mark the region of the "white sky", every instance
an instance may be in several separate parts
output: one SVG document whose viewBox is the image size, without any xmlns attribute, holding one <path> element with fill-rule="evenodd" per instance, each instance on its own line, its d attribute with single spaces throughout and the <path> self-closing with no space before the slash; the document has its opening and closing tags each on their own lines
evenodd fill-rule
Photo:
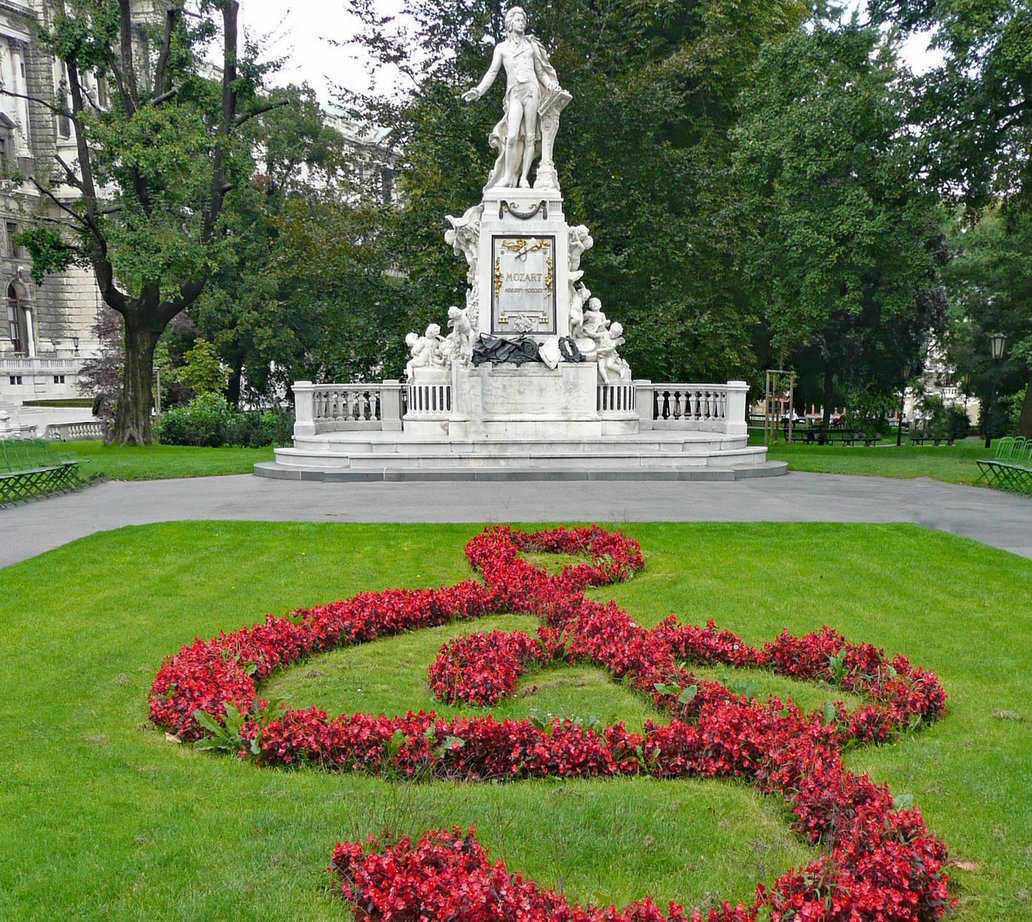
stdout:
<svg viewBox="0 0 1032 922">
<path fill-rule="evenodd" d="M 244 30 L 253 37 L 267 39 L 269 57 L 284 58 L 284 65 L 276 78 L 276 83 L 309 82 L 325 104 L 331 98 L 333 84 L 353 89 L 367 89 L 366 71 L 356 49 L 334 47 L 330 41 L 347 42 L 355 33 L 358 21 L 348 13 L 349 0 L 241 0 L 240 17 Z M 915 71 L 922 72 L 935 62 L 936 56 L 926 51 L 926 37 L 917 34 L 903 46 L 902 57 Z M 401 5 L 401 0 L 376 0 L 381 13 L 395 13 Z M 380 90 L 389 90 L 393 79 L 392 74 L 377 74 L 377 83 Z M 864 0 L 852 0 L 852 5 L 859 7 Z"/>
</svg>

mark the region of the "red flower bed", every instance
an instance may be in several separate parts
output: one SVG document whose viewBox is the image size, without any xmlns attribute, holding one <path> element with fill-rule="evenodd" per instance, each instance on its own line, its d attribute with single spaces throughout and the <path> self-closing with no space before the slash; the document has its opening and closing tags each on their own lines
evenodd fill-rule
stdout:
<svg viewBox="0 0 1032 922">
<path fill-rule="evenodd" d="M 189 741 L 220 731 L 239 756 L 261 765 L 317 764 L 333 770 L 359 770 L 418 778 L 505 780 L 547 777 L 739 777 L 786 801 L 801 835 L 824 848 L 821 858 L 758 889 L 753 904 L 711 910 L 708 922 L 755 920 L 762 909 L 773 922 L 816 920 L 916 922 L 941 918 L 948 905 L 945 846 L 925 829 L 918 810 L 896 810 L 888 790 L 843 768 L 840 753 L 843 744 L 885 740 L 943 714 L 946 695 L 935 676 L 866 644 L 852 644 L 829 628 L 797 638 L 786 633 L 757 649 L 727 630 L 678 624 L 673 616 L 648 631 L 618 607 L 585 598 L 583 589 L 628 578 L 645 565 L 639 545 L 621 535 L 594 528 L 525 533 L 494 527 L 468 542 L 466 555 L 485 580 L 434 590 L 390 590 L 293 613 L 186 647 L 163 664 L 150 691 L 151 720 Z M 441 719 L 431 712 L 392 717 L 342 715 L 332 719 L 318 709 L 274 711 L 257 694 L 257 683 L 276 669 L 334 647 L 494 612 L 530 612 L 543 622 L 535 637 L 521 632 L 474 634 L 445 644 L 429 672 L 430 687 L 442 701 L 489 705 L 512 693 L 524 670 L 549 662 L 587 662 L 606 668 L 673 718 L 633 734 L 620 724 L 597 731 L 557 719 L 550 726 L 484 717 Z M 431 830 L 418 842 L 338 844 L 331 865 L 360 919 L 565 920 L 637 921 L 703 919 L 672 904 L 664 913 L 648 900 L 624 908 L 580 908 L 489 861 L 473 834 Z M 789 701 L 748 699 L 718 683 L 696 679 L 689 666 L 715 663 L 766 668 L 799 679 L 828 681 L 868 701 L 850 714 L 840 702 L 827 712 L 803 714 Z M 519 557 L 527 550 L 588 554 L 592 560 L 551 575 Z"/>
</svg>

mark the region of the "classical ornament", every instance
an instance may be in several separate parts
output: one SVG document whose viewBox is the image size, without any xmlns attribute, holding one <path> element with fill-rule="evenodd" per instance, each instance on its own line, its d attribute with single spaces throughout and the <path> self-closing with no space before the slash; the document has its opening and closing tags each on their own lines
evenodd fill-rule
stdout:
<svg viewBox="0 0 1032 922">
<path fill-rule="evenodd" d="M 580 269 L 580 263 L 583 253 L 592 248 L 594 241 L 586 225 L 569 226 L 568 233 L 569 267 L 571 280 L 571 285 L 582 277 L 583 273 Z"/>
<path fill-rule="evenodd" d="M 406 368 L 407 379 L 411 382 L 415 368 L 429 367 L 446 367 L 449 363 L 448 358 L 445 354 L 443 348 L 444 339 L 441 335 L 441 327 L 437 324 L 430 324 L 422 337 L 413 331 L 406 335 L 405 342 L 411 352 Z"/>
<path fill-rule="evenodd" d="M 467 262 L 467 309 L 470 322 L 475 328 L 479 318 L 479 299 L 477 279 L 477 263 L 481 220 L 484 206 L 480 204 L 468 208 L 461 217 L 447 215 L 446 219 L 451 226 L 445 233 L 445 242 L 452 246 L 456 255 L 463 255 Z"/>
<path fill-rule="evenodd" d="M 456 306 L 451 306 L 448 312 L 448 326 L 450 330 L 441 347 L 444 355 L 449 364 L 456 363 L 463 366 L 468 365 L 471 360 L 475 334 L 468 313 L 468 309 L 461 309 Z"/>
<path fill-rule="evenodd" d="M 558 189 L 558 180 L 552 157 L 553 144 L 558 129 L 560 113 L 572 98 L 560 85 L 545 48 L 536 37 L 526 34 L 527 16 L 521 6 L 509 8 L 505 18 L 506 38 L 496 45 L 490 67 L 479 84 L 462 95 L 465 101 L 472 102 L 482 97 L 493 84 L 500 70 L 504 67 L 507 83 L 502 116 L 490 135 L 490 145 L 498 151 L 496 162 L 485 186 L 485 192 L 493 188 L 529 187 L 529 169 L 537 156 L 541 158 L 534 188 Z"/>
</svg>

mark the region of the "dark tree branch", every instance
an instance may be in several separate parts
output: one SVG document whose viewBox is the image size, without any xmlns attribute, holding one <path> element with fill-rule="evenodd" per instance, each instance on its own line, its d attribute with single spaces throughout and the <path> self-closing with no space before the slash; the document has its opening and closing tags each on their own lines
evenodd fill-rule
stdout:
<svg viewBox="0 0 1032 922">
<path fill-rule="evenodd" d="M 237 115 L 237 88 L 238 25 L 237 21 L 239 6 L 237 0 L 227 0 L 223 8 L 224 56 L 222 79 L 222 102 L 220 122 L 217 131 L 213 160 L 213 172 L 209 205 L 204 218 L 202 229 L 202 240 L 207 243 L 212 239 L 226 194 L 231 187 L 226 178 L 226 160 L 232 130 L 235 126 Z"/>
<path fill-rule="evenodd" d="M 239 127 L 245 124 L 252 119 L 269 111 L 287 106 L 290 100 L 283 100 L 275 101 L 259 106 L 252 110 L 237 117 L 235 123 L 235 127 Z"/>
<path fill-rule="evenodd" d="M 109 306 L 124 315 L 128 309 L 128 300 L 115 284 L 113 267 L 108 255 L 107 241 L 100 228 L 96 184 L 94 179 L 90 148 L 78 118 L 83 106 L 83 99 L 76 56 L 72 53 L 65 62 L 68 68 L 73 109 L 77 150 L 81 181 L 82 202 L 91 237 L 90 260 L 101 295 Z"/>
<path fill-rule="evenodd" d="M 62 168 L 65 175 L 65 183 L 83 191 L 83 185 L 81 180 L 67 163 L 63 159 L 60 155 L 55 153 L 55 159 Z"/>
<path fill-rule="evenodd" d="M 178 94 L 180 87 L 173 87 L 165 92 L 146 101 L 143 105 L 156 108 L 165 102 L 174 97 Z"/>
<path fill-rule="evenodd" d="M 131 0 L 119 0 L 120 40 L 120 53 L 121 75 L 126 91 L 125 95 L 126 111 L 130 116 L 138 110 L 138 90 L 133 57 Z"/>
<path fill-rule="evenodd" d="M 55 114 L 63 116 L 75 121 L 76 117 L 74 113 L 70 112 L 65 108 L 54 104 L 53 101 L 49 101 L 43 98 L 29 94 L 24 94 L 13 91 L 0 86 L 0 95 L 27 100 L 39 104 Z"/>
<path fill-rule="evenodd" d="M 171 82 L 167 72 L 173 38 L 176 29 L 181 15 L 181 5 L 177 2 L 169 5 L 166 11 L 162 43 L 155 70 L 154 93 L 167 97 L 171 90 Z"/>
<path fill-rule="evenodd" d="M 53 203 L 63 212 L 73 219 L 80 227 L 88 232 L 92 230 L 91 226 L 87 218 L 64 203 L 50 190 L 33 177 L 30 180 L 39 193 L 43 195 Z"/>
</svg>

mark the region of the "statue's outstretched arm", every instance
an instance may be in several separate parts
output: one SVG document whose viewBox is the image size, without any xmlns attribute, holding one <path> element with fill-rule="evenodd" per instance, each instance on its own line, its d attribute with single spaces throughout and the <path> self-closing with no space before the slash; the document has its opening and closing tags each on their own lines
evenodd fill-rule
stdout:
<svg viewBox="0 0 1032 922">
<path fill-rule="evenodd" d="M 495 46 L 491 64 L 488 70 L 478 85 L 464 93 L 462 98 L 467 102 L 471 102 L 476 100 L 483 96 L 490 88 L 493 84 L 500 70 L 502 63 L 502 55 L 500 44 Z"/>
</svg>

